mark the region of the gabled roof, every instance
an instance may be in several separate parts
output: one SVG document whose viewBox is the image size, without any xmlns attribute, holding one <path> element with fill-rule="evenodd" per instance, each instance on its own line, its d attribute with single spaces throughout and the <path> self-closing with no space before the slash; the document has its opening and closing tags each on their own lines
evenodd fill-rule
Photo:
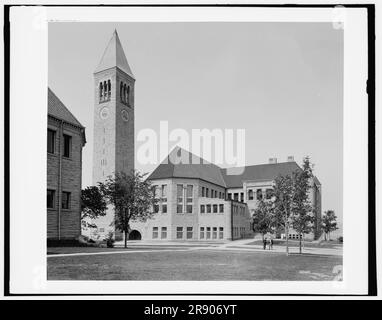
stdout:
<svg viewBox="0 0 382 320">
<path fill-rule="evenodd" d="M 291 174 L 296 170 L 302 170 L 295 161 L 273 164 L 265 164 L 225 169 L 219 167 L 181 148 L 176 147 L 152 173 L 148 178 L 148 180 L 170 178 L 188 178 L 201 179 L 209 182 L 218 185 L 228 188 L 242 188 L 244 181 L 268 181 L 273 180 L 279 175 L 284 175 Z M 237 174 L 229 174 L 231 170 Z"/>
<path fill-rule="evenodd" d="M 48 86 L 48 115 L 50 115 L 56 118 L 81 128 L 85 128 L 82 125 L 75 117 L 66 107 Z"/>
<path fill-rule="evenodd" d="M 94 73 L 96 73 L 113 67 L 117 67 L 126 73 L 134 79 L 135 78 L 132 72 L 128 63 L 122 46 L 118 35 L 116 30 L 115 30 L 112 37 L 109 42 L 104 52 L 100 62 L 96 69 Z"/>
<path fill-rule="evenodd" d="M 287 162 L 272 164 L 264 164 L 256 165 L 234 168 L 232 170 L 241 174 L 227 174 L 230 169 L 221 169 L 227 188 L 238 188 L 243 186 L 243 181 L 266 181 L 273 180 L 279 175 L 290 175 L 297 170 L 301 170 L 297 163 L 293 161 L 294 162 Z"/>
<path fill-rule="evenodd" d="M 225 186 L 225 183 L 219 167 L 179 147 L 175 147 L 170 153 L 152 173 L 148 178 L 150 180 L 168 178 L 188 178 L 201 179 L 220 186 Z"/>
</svg>

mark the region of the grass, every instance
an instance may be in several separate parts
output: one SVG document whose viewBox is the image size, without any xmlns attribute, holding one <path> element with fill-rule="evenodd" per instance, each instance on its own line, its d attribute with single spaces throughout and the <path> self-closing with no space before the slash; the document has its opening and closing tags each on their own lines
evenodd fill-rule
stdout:
<svg viewBox="0 0 382 320">
<path fill-rule="evenodd" d="M 334 241 L 322 241 L 318 243 L 315 242 L 305 241 L 305 247 L 310 248 L 332 248 L 341 247 L 342 249 L 343 244 L 336 240 L 332 240 Z M 286 240 L 284 240 L 274 239 L 274 246 L 286 246 Z M 290 247 L 299 247 L 299 240 L 289 240 L 288 242 Z M 255 240 L 255 241 L 245 244 L 248 245 L 257 245 L 262 246 L 263 244 L 262 240 Z"/>
<path fill-rule="evenodd" d="M 48 280 L 294 280 L 307 281 L 330 280 L 334 279 L 333 266 L 342 265 L 342 256 L 298 255 L 285 256 L 285 254 L 257 252 L 223 251 L 209 249 L 203 250 L 160 252 L 161 251 L 137 253 L 132 252 L 103 255 L 70 256 L 64 257 L 48 257 Z"/>
</svg>

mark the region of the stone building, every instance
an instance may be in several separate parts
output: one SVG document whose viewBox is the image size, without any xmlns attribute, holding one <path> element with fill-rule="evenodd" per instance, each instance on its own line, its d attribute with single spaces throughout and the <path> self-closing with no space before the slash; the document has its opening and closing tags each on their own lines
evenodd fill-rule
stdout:
<svg viewBox="0 0 382 320">
<path fill-rule="evenodd" d="M 129 238 L 134 239 L 233 240 L 251 235 L 251 217 L 260 199 L 270 197 L 274 180 L 280 174 L 289 174 L 300 168 L 292 158 L 279 164 L 275 158 L 268 164 L 249 166 L 240 169 L 240 174 L 229 175 L 227 170 L 201 160 L 197 165 L 193 160 L 187 163 L 173 164 L 167 160 L 178 153 L 184 152 L 186 158 L 195 156 L 177 147 L 162 164 L 158 166 L 149 177 L 155 186 L 159 203 L 155 208 L 156 217 L 144 223 L 132 223 Z M 117 32 L 115 30 L 94 73 L 94 132 L 93 165 L 93 185 L 104 181 L 108 176 L 121 171 L 128 173 L 134 168 L 134 104 L 135 78 L 128 63 Z M 102 239 L 110 232 L 115 232 L 117 240 L 122 238 L 113 228 L 114 212 L 110 207 L 106 215 L 94 221 L 98 227 L 93 234 Z M 312 182 L 311 198 L 315 206 L 317 217 L 321 217 L 321 185 L 316 177 Z M 310 238 L 315 238 L 320 233 L 317 223 L 316 234 L 312 234 Z M 295 238 L 296 234 L 291 230 L 290 237 Z"/>
<path fill-rule="evenodd" d="M 210 163 L 180 148 L 175 148 L 169 155 L 152 173 L 148 178 L 153 184 L 158 202 L 154 209 L 156 215 L 145 223 L 137 222 L 131 223 L 130 239 L 187 240 L 233 240 L 253 236 L 251 221 L 253 213 L 261 199 L 271 199 L 274 180 L 279 175 L 285 175 L 301 169 L 293 159 L 289 158 L 287 162 L 279 163 L 273 158 L 269 164 L 247 166 L 243 168 L 234 168 L 239 174 L 229 174 L 227 170 Z M 317 219 L 321 217 L 321 187 L 317 178 L 312 181 L 313 188 L 310 193 L 311 201 L 316 210 Z M 314 239 L 320 234 L 318 224 L 316 224 L 316 233 L 309 234 L 307 238 Z M 291 229 L 288 236 L 293 239 L 297 239 L 297 233 Z M 180 163 L 178 159 L 174 163 L 175 158 L 182 159 Z"/>
<path fill-rule="evenodd" d="M 86 142 L 85 129 L 81 124 L 65 106 L 53 92 L 49 87 L 48 90 L 48 117 L 47 140 L 47 236 L 48 240 L 69 240 L 76 239 L 81 233 L 81 209 L 80 205 L 81 191 L 82 155 L 82 149 Z"/>
</svg>

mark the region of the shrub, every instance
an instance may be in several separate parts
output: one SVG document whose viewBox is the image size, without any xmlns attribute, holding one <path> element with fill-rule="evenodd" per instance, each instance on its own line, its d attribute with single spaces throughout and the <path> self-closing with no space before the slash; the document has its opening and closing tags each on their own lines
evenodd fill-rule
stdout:
<svg viewBox="0 0 382 320">
<path fill-rule="evenodd" d="M 114 243 L 115 241 L 113 235 L 114 237 L 113 232 L 109 232 L 109 233 L 106 239 L 106 243 L 108 248 L 112 248 L 114 247 Z"/>
<path fill-rule="evenodd" d="M 342 243 L 343 243 L 343 236 L 339 236 L 341 237 L 338 237 L 338 241 Z"/>
</svg>

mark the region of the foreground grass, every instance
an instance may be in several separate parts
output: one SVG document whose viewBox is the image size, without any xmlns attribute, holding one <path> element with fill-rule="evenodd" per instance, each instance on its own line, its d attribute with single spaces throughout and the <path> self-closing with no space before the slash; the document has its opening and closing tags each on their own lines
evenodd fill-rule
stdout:
<svg viewBox="0 0 382 320">
<path fill-rule="evenodd" d="M 105 255 L 72 256 L 64 257 L 51 257 L 47 258 L 48 266 L 48 280 L 177 280 L 298 280 L 303 281 L 334 280 L 333 267 L 337 265 L 342 265 L 342 257 L 336 256 L 302 255 L 294 255 L 288 256 L 277 253 L 202 250 L 163 252 L 158 251 L 139 253 L 130 252 Z"/>
</svg>

